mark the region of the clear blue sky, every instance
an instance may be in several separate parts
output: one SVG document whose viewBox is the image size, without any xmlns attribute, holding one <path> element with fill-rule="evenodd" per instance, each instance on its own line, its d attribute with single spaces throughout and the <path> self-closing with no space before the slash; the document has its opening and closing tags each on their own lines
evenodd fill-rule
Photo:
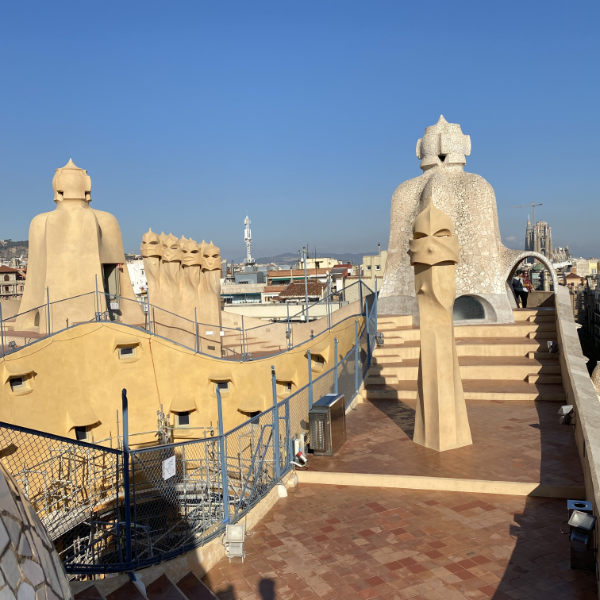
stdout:
<svg viewBox="0 0 600 600">
<path fill-rule="evenodd" d="M 484 176 L 496 189 L 502 236 L 506 244 L 522 248 L 527 211 L 510 208 L 530 201 L 544 202 L 536 216 L 552 225 L 555 245 L 569 244 L 574 252 L 587 256 L 600 254 L 598 206 L 600 142 L 599 110 L 600 3 L 593 1 L 426 2 L 326 0 L 284 1 L 98 2 L 4 2 L 0 10 L 0 155 L 1 201 L 0 238 L 25 239 L 33 216 L 54 208 L 51 181 L 55 169 L 72 159 L 92 175 L 92 207 L 113 212 L 121 223 L 126 251 L 136 250 L 147 228 L 214 241 L 227 259 L 244 255 L 243 218 L 250 212 L 257 256 L 296 250 L 307 242 L 324 252 L 362 252 L 388 246 L 390 197 L 399 183 L 420 173 L 414 145 L 425 129 L 443 115 L 471 135 L 473 147 L 466 169 Z"/>
</svg>

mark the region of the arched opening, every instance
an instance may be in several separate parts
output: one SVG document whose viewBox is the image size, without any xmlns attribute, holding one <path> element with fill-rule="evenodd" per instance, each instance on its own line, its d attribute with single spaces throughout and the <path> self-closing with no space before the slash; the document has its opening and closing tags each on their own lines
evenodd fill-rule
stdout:
<svg viewBox="0 0 600 600">
<path fill-rule="evenodd" d="M 556 274 L 551 264 L 544 255 L 533 252 L 523 252 L 513 262 L 507 273 L 507 291 L 513 308 L 521 308 L 549 307 L 554 305 L 554 295 L 558 282 Z M 522 283 L 516 280 L 518 271 L 522 271 Z M 522 285 L 523 281 L 527 285 Z"/>
<path fill-rule="evenodd" d="M 34 326 L 39 326 L 40 322 L 40 315 L 39 311 L 37 311 L 34 317 Z"/>
<path fill-rule="evenodd" d="M 485 308 L 481 301 L 477 298 L 472 296 L 459 296 L 455 301 L 453 311 L 453 321 L 481 320 L 486 318 Z"/>
</svg>

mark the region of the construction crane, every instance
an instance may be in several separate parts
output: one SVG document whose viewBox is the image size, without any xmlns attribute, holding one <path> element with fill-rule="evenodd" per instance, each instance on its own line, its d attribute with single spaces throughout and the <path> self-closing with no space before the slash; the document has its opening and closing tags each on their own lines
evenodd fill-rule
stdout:
<svg viewBox="0 0 600 600">
<path fill-rule="evenodd" d="M 511 207 L 514 208 L 527 208 L 532 207 L 533 225 L 534 227 L 536 222 L 535 219 L 535 207 L 537 206 L 541 206 L 544 204 L 542 203 L 535 204 L 533 201 L 531 204 L 522 205 L 516 206 Z"/>
</svg>

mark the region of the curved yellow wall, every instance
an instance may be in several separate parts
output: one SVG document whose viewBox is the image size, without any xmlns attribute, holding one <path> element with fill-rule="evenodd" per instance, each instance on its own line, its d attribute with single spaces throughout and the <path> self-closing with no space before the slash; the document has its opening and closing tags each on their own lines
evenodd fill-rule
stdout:
<svg viewBox="0 0 600 600">
<path fill-rule="evenodd" d="M 197 409 L 190 414 L 190 427 L 211 426 L 217 431 L 217 407 L 214 381 L 230 378 L 230 391 L 223 394 L 224 430 L 228 430 L 248 419 L 248 415 L 239 411 L 239 406 L 248 410 L 265 409 L 272 405 L 271 364 L 282 378 L 293 381 L 292 392 L 308 383 L 307 348 L 319 352 L 327 359 L 325 370 L 334 366 L 334 337 L 338 337 L 338 356 L 343 357 L 354 345 L 355 320 L 361 330 L 365 318 L 357 317 L 341 322 L 330 331 L 299 347 L 278 356 L 245 362 L 224 361 L 195 353 L 166 340 L 150 336 L 144 332 L 112 322 L 92 323 L 77 326 L 27 347 L 0 360 L 0 420 L 14 424 L 74 438 L 74 427 L 98 420 L 90 430 L 95 441 L 117 435 L 117 411 L 121 412 L 121 389 L 126 388 L 128 392 L 130 433 L 157 430 L 157 412 L 162 404 L 166 414 L 174 400 L 181 405 L 192 405 Z M 118 347 L 137 344 L 135 358 L 119 358 Z M 10 377 L 24 376 L 27 388 L 12 391 Z M 132 445 L 157 441 L 153 433 L 132 438 Z M 204 432 L 177 430 L 177 437 L 203 437 Z"/>
</svg>

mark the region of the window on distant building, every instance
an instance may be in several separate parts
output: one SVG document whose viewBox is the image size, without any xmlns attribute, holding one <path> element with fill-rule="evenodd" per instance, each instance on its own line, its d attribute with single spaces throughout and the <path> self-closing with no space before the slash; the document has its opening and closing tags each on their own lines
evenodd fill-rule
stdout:
<svg viewBox="0 0 600 600">
<path fill-rule="evenodd" d="M 371 269 L 371 265 L 367 265 L 366 268 L 366 270 L 370 271 Z"/>
<path fill-rule="evenodd" d="M 9 281 L 9 275 L 5 275 L 4 277 L 4 281 Z"/>
<path fill-rule="evenodd" d="M 217 381 L 216 384 L 216 388 L 221 392 L 225 392 L 229 391 L 229 381 Z"/>
<path fill-rule="evenodd" d="M 380 271 L 380 265 L 375 265 L 375 269 L 376 271 Z"/>
</svg>

